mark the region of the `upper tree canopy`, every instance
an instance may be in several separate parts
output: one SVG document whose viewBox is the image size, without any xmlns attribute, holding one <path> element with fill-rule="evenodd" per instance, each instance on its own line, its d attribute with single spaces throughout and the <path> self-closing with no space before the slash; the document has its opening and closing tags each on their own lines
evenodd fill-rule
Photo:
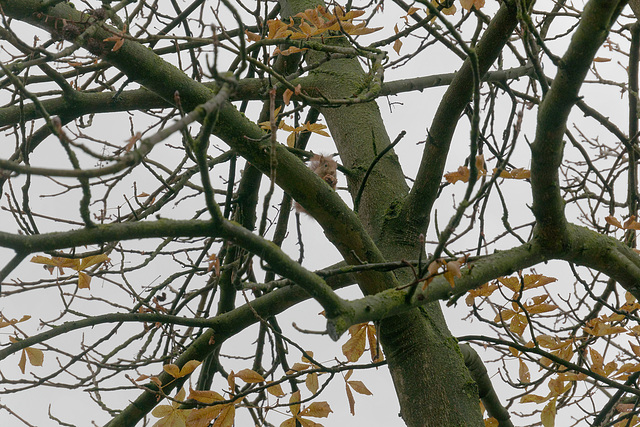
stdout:
<svg viewBox="0 0 640 427">
<path fill-rule="evenodd" d="M 316 0 L 190 2 L 0 0 L 0 95 L 2 217 L 0 295 L 2 423 L 41 424 L 42 389 L 71 393 L 75 408 L 65 415 L 53 405 L 49 417 L 61 424 L 131 426 L 150 420 L 158 426 L 303 425 L 341 425 L 371 391 L 375 369 L 363 373 L 355 368 L 388 367 L 403 422 L 410 426 L 611 425 L 638 425 L 640 257 L 636 248 L 638 204 L 638 69 L 640 34 L 635 2 L 592 0 L 583 5 L 559 1 L 359 1 L 328 5 Z M 311 298 L 322 307 L 322 330 L 342 348 L 311 332 L 319 310 L 305 302 L 305 316 L 281 313 Z M 348 407 L 340 412 L 333 388 L 344 378 Z M 439 301 L 470 308 L 471 314 L 460 321 L 461 310 L 442 312 Z M 453 336 L 446 321 L 464 322 L 466 336 Z M 349 298 L 335 290 L 357 284 Z"/>
</svg>

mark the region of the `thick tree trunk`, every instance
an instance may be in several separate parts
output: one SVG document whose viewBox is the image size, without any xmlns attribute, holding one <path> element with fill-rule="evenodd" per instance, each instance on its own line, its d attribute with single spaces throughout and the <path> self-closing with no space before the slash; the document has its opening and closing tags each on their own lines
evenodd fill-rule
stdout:
<svg viewBox="0 0 640 427">
<path fill-rule="evenodd" d="M 456 341 L 448 329 L 438 303 L 434 303 L 424 309 L 416 310 L 383 320 L 380 325 L 380 338 L 400 403 L 401 415 L 408 426 L 484 426 L 480 412 L 477 388 L 466 367 Z M 385 222 L 409 192 L 399 161 L 394 153 L 390 152 L 381 159 L 369 177 L 359 205 L 358 215 L 365 228 L 378 244 L 383 255 L 389 260 L 417 258 L 420 248 L 419 230 L 407 230 L 396 240 L 385 239 L 384 243 L 379 240 Z M 348 176 L 349 190 L 353 197 L 357 194 L 366 171 L 377 155 L 391 143 L 376 102 L 333 108 L 320 109 L 332 134 L 343 164 L 354 173 Z M 310 85 L 329 98 L 346 98 L 365 88 L 367 76 L 356 59 L 346 58 L 332 60 L 322 65 L 312 72 Z M 315 6 L 319 3 L 303 0 L 282 0 L 284 18 Z M 322 58 L 321 54 L 307 54 L 307 63 Z M 398 274 L 399 283 L 405 283 L 411 279 Z"/>
</svg>

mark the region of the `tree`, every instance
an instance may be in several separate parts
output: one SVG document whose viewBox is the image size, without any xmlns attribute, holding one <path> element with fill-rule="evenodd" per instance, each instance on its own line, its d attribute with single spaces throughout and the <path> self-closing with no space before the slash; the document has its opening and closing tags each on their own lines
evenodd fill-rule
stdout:
<svg viewBox="0 0 640 427">
<path fill-rule="evenodd" d="M 7 378 L 3 394 L 47 387 L 86 388 L 98 407 L 110 415 L 109 427 L 133 425 L 153 413 L 159 425 L 232 425 L 237 408 L 247 408 L 256 425 L 267 425 L 273 408 L 290 408 L 282 426 L 315 425 L 308 417 L 324 417 L 331 411 L 317 382 L 319 373 L 343 374 L 351 404 L 355 393 L 369 393 L 363 382 L 351 379 L 351 363 L 322 363 L 283 332 L 278 314 L 310 298 L 322 305 L 330 338 L 351 334 L 342 351 L 349 362 L 357 362 L 367 341 L 373 360 L 365 368 L 387 363 L 405 422 L 409 426 L 484 425 L 479 397 L 488 411 L 486 425 L 511 426 L 509 407 L 522 402 L 527 422 L 551 425 L 560 409 L 597 425 L 637 425 L 638 337 L 640 258 L 635 250 L 638 203 L 638 63 L 640 27 L 624 2 L 591 0 L 582 7 L 561 1 L 538 4 L 509 0 L 485 6 L 483 1 L 352 2 L 328 7 L 315 0 L 260 2 L 124 2 L 1 1 L 3 45 L 1 126 L 15 146 L 3 148 L 1 184 L 7 195 L 4 209 L 15 221 L 0 233 L 0 245 L 13 253 L 1 270 L 3 310 L 19 308 L 20 317 L 3 316 L 0 326 L 11 332 L 0 351 L 6 367 L 19 352 L 22 375 L 29 359 L 33 374 Z M 422 108 L 435 108 L 424 142 L 408 148 L 404 130 L 392 141 L 377 102 L 404 98 L 419 90 Z M 456 303 L 463 298 L 487 333 L 453 338 L 438 301 Z M 498 399 L 480 357 L 467 342 L 491 346 L 506 369 L 505 382 L 519 391 L 506 404 Z M 304 258 L 315 241 L 302 233 L 307 216 L 317 223 L 342 261 L 313 271 Z M 256 323 L 255 350 L 243 371 L 230 371 L 221 350 Z M 339 161 L 307 151 L 307 144 L 326 137 L 329 130 Z M 44 295 L 53 315 L 43 320 L 39 332 L 28 308 Z M 356 283 L 362 295 L 348 301 L 334 290 Z M 126 393 L 131 402 L 115 409 L 109 402 L 113 394 Z M 569 276 L 543 264 L 560 259 Z M 224 390 L 213 388 L 214 377 L 222 375 L 229 386 Z M 418 170 L 407 177 L 403 168 L 419 157 Z M 613 85 L 629 103 L 609 99 Z M 440 100 L 427 88 L 445 87 Z M 611 105 L 626 109 L 626 116 L 611 113 Z M 33 263 L 44 265 L 51 275 L 33 269 Z M 328 256 L 312 252 L 318 266 Z M 435 74 L 431 67 L 447 67 L 447 74 Z M 4 406 L 14 420 L 23 416 Z"/>
</svg>

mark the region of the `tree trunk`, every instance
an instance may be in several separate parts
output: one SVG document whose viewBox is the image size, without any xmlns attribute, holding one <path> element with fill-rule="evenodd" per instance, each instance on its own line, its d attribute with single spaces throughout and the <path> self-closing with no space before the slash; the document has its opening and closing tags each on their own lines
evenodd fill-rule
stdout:
<svg viewBox="0 0 640 427">
<path fill-rule="evenodd" d="M 456 341 L 448 329 L 438 303 L 432 303 L 424 309 L 418 309 L 380 321 L 380 340 L 385 353 L 401 408 L 401 415 L 408 426 L 484 426 L 480 411 L 477 387 L 466 367 Z M 372 236 L 387 260 L 415 259 L 420 251 L 419 230 L 408 230 L 396 239 L 380 240 L 385 222 L 407 195 L 408 189 L 400 163 L 392 150 L 379 161 L 368 179 L 358 207 L 358 215 L 368 233 Z M 342 162 L 352 173 L 347 178 L 350 192 L 355 199 L 366 171 L 379 153 L 391 144 L 376 102 L 369 102 L 334 108 L 320 108 L 336 144 Z M 321 94 L 330 98 L 348 98 L 365 89 L 368 77 L 356 58 L 332 59 L 311 72 L 309 87 L 316 87 Z M 319 3 L 300 0 L 281 0 L 283 19 L 315 6 Z M 307 64 L 323 59 L 323 54 L 309 53 L 306 58 Z M 398 274 L 399 283 L 406 283 L 413 279 L 406 274 Z M 336 43 L 346 44 L 344 39 Z"/>
</svg>

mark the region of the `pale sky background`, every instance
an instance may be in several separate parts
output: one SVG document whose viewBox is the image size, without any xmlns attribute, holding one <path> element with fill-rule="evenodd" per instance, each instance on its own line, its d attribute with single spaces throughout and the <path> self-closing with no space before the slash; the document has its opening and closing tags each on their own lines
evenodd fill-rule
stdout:
<svg viewBox="0 0 640 427">
<path fill-rule="evenodd" d="M 351 379 L 363 380 L 374 396 L 356 395 L 356 418 L 350 416 L 343 381 L 337 377 L 318 400 L 328 400 L 334 412 L 326 419 L 313 419 L 327 427 L 354 424 L 395 427 L 404 425 L 398 417 L 399 407 L 386 367 L 374 370 L 356 372 Z M 404 130 L 408 133 L 396 149 L 407 176 L 415 176 L 423 145 L 415 145 L 423 141 L 445 87 L 440 87 L 378 100 L 391 140 Z M 85 393 L 50 388 L 0 396 L 0 404 L 8 406 L 33 425 L 42 426 L 57 425 L 47 415 L 50 403 L 52 415 L 79 426 L 88 424 L 91 419 L 99 426 L 111 419 L 89 400 Z M 313 352 L 317 359 L 329 363 L 335 356 L 341 356 L 340 347 L 346 340 L 346 335 L 335 344 L 327 337 L 308 336 L 292 331 L 291 322 L 306 330 L 324 330 L 325 324 L 319 304 L 312 301 L 292 308 L 280 317 L 280 323 L 289 337 Z M 8 298 L 0 297 L 0 310 L 7 318 L 18 318 L 27 313 L 34 318 L 20 327 L 30 335 L 38 332 L 38 319 L 51 319 L 60 310 L 57 290 L 50 290 Z M 422 75 L 454 72 L 461 62 L 447 51 L 435 59 L 432 50 L 428 49 L 404 67 L 387 71 L 385 81 Z M 326 240 L 319 226 L 311 219 L 305 218 L 303 224 L 306 258 L 304 264 L 309 269 L 322 268 L 339 260 L 339 256 Z M 130 133 L 129 123 L 124 113 L 94 119 L 101 122 L 86 131 L 94 136 L 100 128 L 104 133 L 101 137 L 114 144 L 123 145 Z M 530 202 L 530 189 L 526 181 L 506 182 L 503 188 L 511 207 L 512 218 L 519 218 L 532 217 L 526 205 Z M 487 332 L 478 321 L 461 320 L 470 312 L 462 298 L 457 307 L 444 308 L 452 332 L 457 335 Z M 452 152 L 461 154 L 451 156 L 446 171 L 455 171 L 468 154 L 469 127 L 467 118 L 462 118 L 452 145 Z M 436 207 L 441 229 L 447 223 L 455 201 L 460 200 L 463 189 L 462 184 L 446 187 Z M 389 3 L 385 22 L 375 21 L 369 26 L 384 26 L 384 31 L 359 39 L 363 45 L 393 33 L 393 25 L 402 26 L 401 11 Z M 58 148 L 40 147 L 31 159 L 33 165 L 68 167 L 68 162 Z M 222 347 L 223 354 L 251 355 L 256 326 Z M 626 97 L 620 100 L 620 94 L 609 86 L 600 91 L 590 88 L 589 102 L 620 103 L 625 109 Z M 36 280 L 49 274 L 39 266 L 25 262 L 8 279 Z M 74 219 L 78 218 L 76 205 L 64 206 L 52 198 L 32 199 L 34 208 L 51 211 L 51 203 L 58 203 L 55 208 L 60 213 L 67 208 Z M 83 331 L 55 340 L 51 344 L 64 348 L 66 343 L 78 344 L 84 333 L 88 336 L 109 328 L 96 328 Z M 329 138 L 314 136 L 308 148 L 315 152 L 331 153 L 336 151 Z M 1 362 L 2 374 L 12 379 L 21 378 L 16 366 L 20 355 L 14 355 Z M 512 160 L 515 166 L 529 168 L 529 154 L 525 143 L 521 143 Z M 512 390 L 501 387 L 497 369 L 505 369 L 500 363 L 487 366 L 501 397 L 509 396 Z M 537 268 L 539 272 L 556 277 L 567 274 L 567 268 L 555 262 Z M 112 297 L 110 284 L 96 280 L 92 284 L 91 295 L 107 298 Z M 157 283 L 172 271 L 154 271 L 151 276 L 139 275 L 140 287 Z M 293 258 L 298 258 L 294 224 L 283 247 Z M 618 77 L 623 68 L 614 62 L 628 60 L 617 55 L 612 63 L 599 65 L 599 69 Z M 1 231 L 16 232 L 16 227 L 10 214 L 0 210 Z M 124 408 L 127 399 L 136 398 L 139 392 L 128 394 L 121 393 L 122 404 L 114 404 L 114 393 L 103 394 L 111 407 Z M 0 409 L 0 426 L 20 425 L 14 417 Z M 176 218 L 193 206 L 203 206 L 202 199 L 180 205 L 175 212 Z M 213 168 L 211 175 L 215 186 L 226 174 L 226 168 Z M 13 150 L 13 141 L 6 137 L 0 153 L 5 159 Z M 233 361 L 224 367 L 237 370 L 248 367 L 251 361 Z M 534 115 L 529 114 L 525 123 L 528 138 L 533 138 Z M 243 410 L 238 410 L 237 426 L 251 425 Z M 353 287 L 339 292 L 343 297 L 358 298 L 360 293 Z M 491 350 L 474 347 L 485 361 L 496 356 Z M 49 364 L 58 364 L 45 354 L 44 368 L 28 367 L 26 371 L 41 372 Z M 488 0 L 484 13 L 492 16 L 498 3 Z M 142 130 L 146 119 L 135 116 L 135 130 Z M 7 342 L 11 329 L 0 330 L 0 343 Z M 405 39 L 402 54 L 409 52 L 414 45 L 411 39 Z M 217 376 L 213 389 L 219 391 L 227 384 Z M 167 161 L 171 161 L 171 150 L 158 147 L 153 156 L 165 150 Z M 39 178 L 39 183 L 54 192 L 58 187 Z M 149 367 L 140 369 L 140 373 L 152 375 L 160 373 Z M 621 129 L 626 129 L 626 116 L 615 119 Z M 68 227 L 47 222 L 47 231 Z M 295 349 L 290 348 L 291 362 L 300 361 Z M 247 115 L 256 121 L 259 103 Z M 0 258 L 8 261 L 11 251 L 0 250 Z M 464 29 L 473 31 L 476 22 L 470 19 Z M 519 405 L 518 410 L 529 411 L 542 408 Z M 561 412 L 556 425 L 563 425 L 560 421 L 572 415 Z M 175 134 L 169 141 L 180 146 L 180 137 Z M 19 192 L 22 181 L 16 180 L 13 191 Z M 38 32 L 31 28 L 19 27 L 16 22 L 16 30 Z M 344 176 L 339 176 L 338 186 L 346 186 Z M 397 54 L 389 49 L 390 60 L 398 59 Z M 280 202 L 280 193 L 275 194 L 272 205 Z M 347 191 L 339 190 L 346 200 L 351 203 Z M 572 288 L 568 285 L 559 292 L 568 294 Z M 279 141 L 284 142 L 287 133 L 279 133 Z M 270 420 L 277 426 L 285 417 Z M 518 84 L 524 89 L 527 81 L 524 77 Z M 547 75 L 554 76 L 553 68 L 547 67 Z M 499 214 L 494 219 L 502 231 Z M 129 329 L 139 331 L 140 325 L 132 325 Z M 537 7 L 543 8 L 548 2 L 540 1 Z M 0 100 L 6 103 L 5 94 L 0 92 Z M 433 241 L 434 233 L 432 224 L 429 237 Z M 214 140 L 215 144 L 224 149 L 224 144 Z M 508 364 L 507 369 L 516 369 L 514 364 Z M 514 65 L 505 60 L 505 68 Z M 267 186 L 266 178 L 263 182 L 263 192 Z M 182 59 L 189 60 L 186 51 Z M 360 362 L 368 361 L 366 354 Z M 492 232 L 488 221 L 487 232 Z"/>
</svg>

